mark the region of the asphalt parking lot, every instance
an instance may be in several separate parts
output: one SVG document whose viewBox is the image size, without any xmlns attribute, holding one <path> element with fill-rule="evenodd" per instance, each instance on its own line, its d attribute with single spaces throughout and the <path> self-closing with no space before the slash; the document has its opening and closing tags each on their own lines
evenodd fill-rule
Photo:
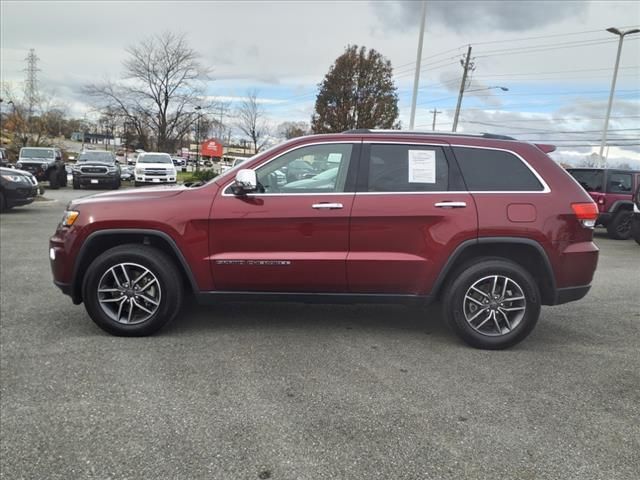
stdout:
<svg viewBox="0 0 640 480">
<path fill-rule="evenodd" d="M 637 479 L 640 465 L 640 247 L 634 241 L 612 241 L 598 230 L 596 240 L 602 251 L 592 291 L 582 302 L 543 308 L 540 322 L 529 338 L 511 350 L 498 352 L 476 350 L 463 345 L 442 323 L 438 307 L 421 310 L 397 306 L 334 306 L 291 304 L 222 304 L 212 307 L 187 307 L 176 321 L 156 336 L 136 339 L 111 337 L 94 325 L 81 306 L 75 306 L 52 285 L 47 243 L 69 199 L 91 192 L 64 189 L 45 193 L 53 202 L 38 202 L 2 215 L 0 233 L 0 376 L 1 478 L 58 479 L 207 479 L 508 479 Z"/>
</svg>

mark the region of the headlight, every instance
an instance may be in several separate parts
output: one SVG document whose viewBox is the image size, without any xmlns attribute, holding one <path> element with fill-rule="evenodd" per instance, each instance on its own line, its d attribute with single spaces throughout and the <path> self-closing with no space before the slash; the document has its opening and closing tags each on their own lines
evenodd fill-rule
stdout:
<svg viewBox="0 0 640 480">
<path fill-rule="evenodd" d="M 136 168 L 135 171 L 136 174 L 139 175 L 143 175 L 144 173 L 144 169 Z"/>
<path fill-rule="evenodd" d="M 14 175 L 8 174 L 10 175 L 2 175 L 2 178 L 10 182 L 28 182 L 28 180 L 25 176 L 21 175 Z"/>
<path fill-rule="evenodd" d="M 73 225 L 79 215 L 79 212 L 77 211 L 70 210 L 66 210 L 63 215 L 63 220 L 62 218 L 61 224 L 62 226 L 69 227 Z"/>
<path fill-rule="evenodd" d="M 22 164 L 21 162 L 17 162 L 16 165 L 16 166 L 18 169 L 22 168 Z"/>
<path fill-rule="evenodd" d="M 110 173 L 115 173 L 117 171 L 117 167 L 113 166 L 108 166 L 107 168 L 107 172 Z"/>
</svg>

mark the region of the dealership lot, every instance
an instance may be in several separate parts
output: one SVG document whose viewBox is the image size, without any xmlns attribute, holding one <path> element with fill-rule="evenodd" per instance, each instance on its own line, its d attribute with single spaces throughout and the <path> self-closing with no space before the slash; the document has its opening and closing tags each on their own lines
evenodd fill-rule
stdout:
<svg viewBox="0 0 640 480">
<path fill-rule="evenodd" d="M 640 278 L 640 247 L 634 241 L 610 241 L 601 230 L 595 235 L 602 254 L 591 293 L 581 302 L 543 309 L 540 322 L 529 338 L 511 350 L 498 352 L 471 350 L 443 326 L 437 306 L 424 310 L 393 306 L 337 306 L 290 304 L 223 304 L 212 307 L 189 307 L 161 334 L 142 339 L 110 337 L 92 323 L 81 306 L 75 306 L 52 285 L 46 244 L 69 199 L 92 192 L 63 189 L 45 194 L 53 202 L 39 202 L 1 215 L 0 296 L 1 449 L 3 478 L 272 478 L 276 479 L 359 478 L 580 478 L 633 479 L 640 470 Z"/>
</svg>

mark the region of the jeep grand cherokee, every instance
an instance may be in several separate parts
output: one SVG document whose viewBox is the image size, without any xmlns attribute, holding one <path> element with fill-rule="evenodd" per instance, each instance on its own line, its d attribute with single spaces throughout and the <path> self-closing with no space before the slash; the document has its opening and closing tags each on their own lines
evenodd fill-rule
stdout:
<svg viewBox="0 0 640 480">
<path fill-rule="evenodd" d="M 116 335 L 149 335 L 177 316 L 186 290 L 202 303 L 225 299 L 277 299 L 338 302 L 443 302 L 445 316 L 452 329 L 471 346 L 493 349 L 509 347 L 525 338 L 534 329 L 542 305 L 555 305 L 577 300 L 587 295 L 597 265 L 598 250 L 592 239 L 599 208 L 578 183 L 546 154 L 553 146 L 532 144 L 486 135 L 482 136 L 364 131 L 296 138 L 260 154 L 205 184 L 108 193 L 71 201 L 49 245 L 54 282 L 77 303 L 83 302 L 91 318 L 103 329 Z M 311 178 L 337 168 L 327 179 L 302 183 L 288 170 L 304 161 Z"/>
</svg>

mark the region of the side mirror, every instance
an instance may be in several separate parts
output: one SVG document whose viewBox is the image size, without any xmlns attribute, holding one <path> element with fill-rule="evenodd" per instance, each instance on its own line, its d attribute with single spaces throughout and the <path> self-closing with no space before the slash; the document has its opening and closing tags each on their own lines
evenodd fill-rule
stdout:
<svg viewBox="0 0 640 480">
<path fill-rule="evenodd" d="M 236 173 L 235 181 L 232 185 L 232 190 L 235 195 L 242 195 L 248 193 L 253 192 L 257 190 L 257 177 L 255 171 L 250 169 L 241 169 Z"/>
</svg>

